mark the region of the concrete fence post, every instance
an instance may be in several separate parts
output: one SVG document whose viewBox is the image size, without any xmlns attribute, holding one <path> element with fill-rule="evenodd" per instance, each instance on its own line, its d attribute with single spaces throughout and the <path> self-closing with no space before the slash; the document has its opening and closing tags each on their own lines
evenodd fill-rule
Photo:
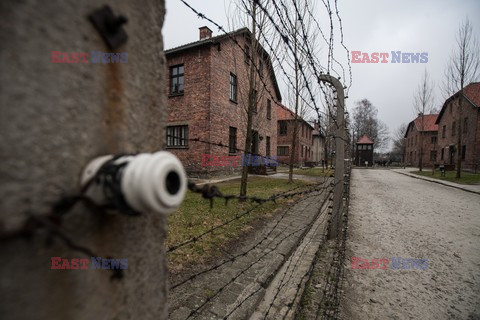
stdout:
<svg viewBox="0 0 480 320">
<path fill-rule="evenodd" d="M 336 130 L 335 133 L 335 159 L 334 188 L 333 205 L 332 220 L 329 226 L 327 235 L 328 239 L 335 239 L 338 233 L 341 229 L 342 219 L 341 215 L 343 202 L 344 179 L 345 169 L 344 171 L 345 149 L 345 128 L 344 105 L 344 88 L 339 80 L 329 75 L 323 74 L 319 76 L 319 81 L 329 83 L 334 86 L 337 94 Z"/>
<path fill-rule="evenodd" d="M 158 151 L 163 144 L 166 115 L 165 78 L 166 63 L 163 52 L 162 29 L 164 14 L 164 0 L 116 1 L 76 0 L 26 1 L 4 0 L 0 4 L 0 128 L 0 236 L 22 227 L 27 219 L 27 212 L 44 218 L 58 199 L 79 192 L 81 173 L 89 161 L 101 155 Z M 117 213 L 107 214 L 95 211 L 80 203 L 61 219 L 57 227 L 77 244 L 90 249 L 100 258 L 127 259 L 128 263 L 121 279 L 111 279 L 111 271 L 93 269 L 89 262 L 87 269 L 52 269 L 52 258 L 69 260 L 93 258 L 70 248 L 60 239 L 41 228 L 28 239 L 21 237 L 0 242 L 0 318 L 6 319 L 167 319 L 167 270 L 165 246 L 166 217 L 146 212 L 136 216 Z M 128 39 L 112 50 L 90 20 L 89 15 L 107 4 L 116 17 L 123 15 L 128 22 L 121 25 Z M 119 62 L 91 61 L 99 52 L 124 54 Z"/>
</svg>

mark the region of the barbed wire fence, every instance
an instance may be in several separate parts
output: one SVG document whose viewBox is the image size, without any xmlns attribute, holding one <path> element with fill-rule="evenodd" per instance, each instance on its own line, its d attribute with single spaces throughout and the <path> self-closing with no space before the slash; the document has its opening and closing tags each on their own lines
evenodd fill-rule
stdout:
<svg viewBox="0 0 480 320">
<path fill-rule="evenodd" d="M 329 37 L 325 36 L 313 8 L 306 7 L 307 14 L 315 23 L 328 48 L 327 66 L 322 66 L 309 40 L 309 35 L 302 20 L 300 31 L 301 50 L 297 54 L 289 40 L 287 21 L 292 25 L 289 16 L 281 13 L 293 8 L 292 14 L 299 14 L 299 8 L 295 1 L 279 1 L 241 0 L 247 14 L 252 14 L 248 7 L 248 2 L 255 4 L 265 16 L 287 50 L 298 63 L 306 94 L 299 97 L 306 106 L 315 112 L 319 120 L 323 116 L 328 116 L 335 128 L 335 133 L 329 133 L 327 137 L 334 140 L 336 158 L 335 163 L 335 176 L 326 178 L 321 182 L 313 185 L 299 186 L 267 197 L 243 196 L 232 194 L 226 194 L 216 185 L 206 184 L 200 185 L 189 179 L 188 189 L 209 202 L 211 208 L 214 204 L 214 199 L 224 200 L 226 208 L 232 199 L 251 203 L 251 207 L 216 225 L 167 248 L 167 253 L 172 253 L 182 248 L 201 242 L 211 235 L 239 220 L 250 215 L 267 203 L 283 199 L 318 197 L 324 194 L 329 208 L 322 212 L 320 204 L 314 220 L 290 233 L 284 233 L 286 227 L 281 226 L 287 214 L 286 209 L 263 237 L 244 250 L 231 254 L 219 262 L 200 270 L 170 285 L 170 290 L 174 291 L 199 277 L 215 272 L 224 266 L 250 254 L 265 244 L 274 244 L 273 248 L 265 251 L 235 273 L 227 282 L 220 285 L 213 291 L 187 315 L 186 319 L 193 319 L 199 317 L 204 309 L 240 277 L 249 271 L 270 253 L 292 237 L 304 236 L 318 219 L 322 219 L 322 223 L 317 226 L 315 232 L 323 232 L 324 238 L 319 245 L 318 253 L 328 238 L 336 242 L 335 256 L 328 273 L 333 280 L 326 282 L 324 300 L 336 308 L 319 308 L 317 318 L 335 318 L 338 312 L 338 295 L 343 274 L 343 262 L 345 258 L 345 241 L 347 234 L 347 225 L 349 194 L 349 185 L 351 164 L 348 159 L 349 141 L 345 136 L 344 104 L 344 90 L 351 88 L 352 76 L 348 50 L 344 43 L 343 28 L 336 0 L 332 6 L 329 0 L 322 0 L 330 22 Z M 260 74 L 261 68 L 252 56 L 247 53 L 235 34 L 227 31 L 218 23 L 193 7 L 186 0 L 179 0 L 199 18 L 210 23 L 230 39 L 239 50 L 243 51 L 256 72 Z M 340 82 L 341 77 L 335 67 L 339 65 L 344 81 L 346 72 L 344 67 L 334 55 L 334 17 L 339 21 L 341 45 L 346 52 L 350 81 L 348 87 Z M 278 45 L 269 41 L 268 36 L 264 34 L 262 44 L 277 65 L 287 83 L 294 85 L 278 53 Z M 290 260 L 283 275 L 275 298 L 292 277 L 299 261 Z M 269 283 L 263 283 L 237 303 L 223 318 L 227 319 Z M 199 143 L 222 148 L 231 148 L 226 144 L 199 138 L 184 138 L 172 137 L 191 143 Z M 302 278 L 295 292 L 295 299 L 302 294 L 305 283 L 312 274 L 314 263 Z M 257 77 L 271 101 L 280 103 L 269 89 L 264 77 Z M 205 162 L 186 161 L 186 167 L 205 167 Z M 236 151 L 253 156 L 252 150 L 245 150 L 235 147 Z M 319 103 L 322 99 L 326 100 L 322 104 L 326 111 L 321 110 Z M 265 315 L 265 320 L 269 315 L 273 301 Z M 317 97 L 314 86 L 322 93 Z M 336 74 L 337 78 L 330 75 L 330 71 Z M 324 226 L 323 230 L 317 230 L 320 225 Z M 298 54 L 302 55 L 306 59 L 300 59 Z M 316 82 L 310 80 L 312 75 Z M 291 310 L 296 306 L 290 305 Z M 261 33 L 261 26 L 257 24 Z"/>
</svg>

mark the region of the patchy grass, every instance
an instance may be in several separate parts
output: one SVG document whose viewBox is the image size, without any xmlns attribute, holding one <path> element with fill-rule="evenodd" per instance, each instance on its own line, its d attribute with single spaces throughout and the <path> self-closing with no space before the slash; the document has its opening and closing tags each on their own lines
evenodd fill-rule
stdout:
<svg viewBox="0 0 480 320">
<path fill-rule="evenodd" d="M 329 176 L 334 174 L 334 169 L 326 169 L 315 167 L 316 168 L 300 169 L 294 169 L 293 172 L 294 174 L 310 176 L 325 177 L 329 177 Z"/>
<path fill-rule="evenodd" d="M 457 183 L 462 184 L 480 184 L 480 174 L 476 174 L 468 172 L 462 172 L 460 180 L 455 178 L 457 172 L 453 171 L 445 171 L 445 177 L 442 177 L 440 171 L 436 170 L 433 176 L 431 169 L 425 169 L 421 172 L 417 171 L 412 172 L 412 173 L 423 176 Z"/>
<path fill-rule="evenodd" d="M 227 221 L 257 205 L 256 203 L 230 200 L 226 206 L 223 199 L 214 199 L 213 208 L 210 208 L 210 201 L 201 197 L 202 196 L 188 191 L 185 199 L 180 208 L 168 217 L 168 229 L 167 243 L 168 247 L 181 243 Z M 280 199 L 275 203 L 267 202 L 241 218 L 217 230 L 198 241 L 178 249 L 169 254 L 169 270 L 174 273 L 181 271 L 186 266 L 193 263 L 201 263 L 213 257 L 218 256 L 231 245 L 231 241 L 252 230 L 255 222 L 272 217 L 283 208 L 285 203 L 295 201 Z M 294 191 L 305 190 L 310 184 L 298 180 L 291 184 L 287 184 L 287 179 L 272 179 L 260 177 L 250 177 L 247 188 L 248 196 L 268 197 L 274 194 L 284 192 L 299 186 L 302 187 Z M 239 194 L 240 179 L 216 184 L 223 194 Z"/>
</svg>

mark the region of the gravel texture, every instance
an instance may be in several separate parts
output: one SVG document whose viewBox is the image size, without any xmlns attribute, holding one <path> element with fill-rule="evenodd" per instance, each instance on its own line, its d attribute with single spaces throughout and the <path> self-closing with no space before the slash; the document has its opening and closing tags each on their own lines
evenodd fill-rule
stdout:
<svg viewBox="0 0 480 320">
<path fill-rule="evenodd" d="M 353 172 L 347 255 L 344 288 L 340 309 L 340 319 L 480 319 L 480 195 L 409 177 L 387 170 L 357 169 Z M 388 259 L 387 269 L 352 269 L 351 257 L 366 259 L 370 262 L 374 259 Z M 399 269 L 392 269 L 392 259 L 397 257 L 404 259 L 428 259 L 428 269 L 406 269 L 411 263 L 407 263 Z M 361 261 L 360 266 L 375 265 Z"/>
</svg>

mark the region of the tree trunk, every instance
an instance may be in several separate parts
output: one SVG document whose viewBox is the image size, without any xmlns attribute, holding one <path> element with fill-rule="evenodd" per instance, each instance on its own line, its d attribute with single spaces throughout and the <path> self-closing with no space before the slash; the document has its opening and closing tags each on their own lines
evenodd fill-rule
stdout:
<svg viewBox="0 0 480 320">
<path fill-rule="evenodd" d="M 294 47 L 295 65 L 294 69 L 295 73 L 295 110 L 294 121 L 293 136 L 291 146 L 291 151 L 289 167 L 289 178 L 288 183 L 293 183 L 293 168 L 295 159 L 296 143 L 298 132 L 298 118 L 299 96 L 299 76 L 298 72 L 297 49 L 297 38 L 296 31 L 298 19 L 296 21 L 295 28 Z"/>
<path fill-rule="evenodd" d="M 253 113 L 256 102 L 255 91 L 255 58 L 257 51 L 255 38 L 256 36 L 256 25 L 255 21 L 256 17 L 256 3 L 257 2 L 253 1 L 252 6 L 252 35 L 251 39 L 252 43 L 251 47 L 252 49 L 251 56 L 253 61 L 250 61 L 249 93 L 248 96 L 247 123 L 245 145 L 244 149 L 246 154 L 244 155 L 250 163 L 251 157 L 252 139 Z M 249 163 L 248 162 L 246 166 L 244 162 L 242 169 L 242 175 L 240 189 L 240 196 L 246 196 L 247 192 L 248 167 Z"/>
</svg>

